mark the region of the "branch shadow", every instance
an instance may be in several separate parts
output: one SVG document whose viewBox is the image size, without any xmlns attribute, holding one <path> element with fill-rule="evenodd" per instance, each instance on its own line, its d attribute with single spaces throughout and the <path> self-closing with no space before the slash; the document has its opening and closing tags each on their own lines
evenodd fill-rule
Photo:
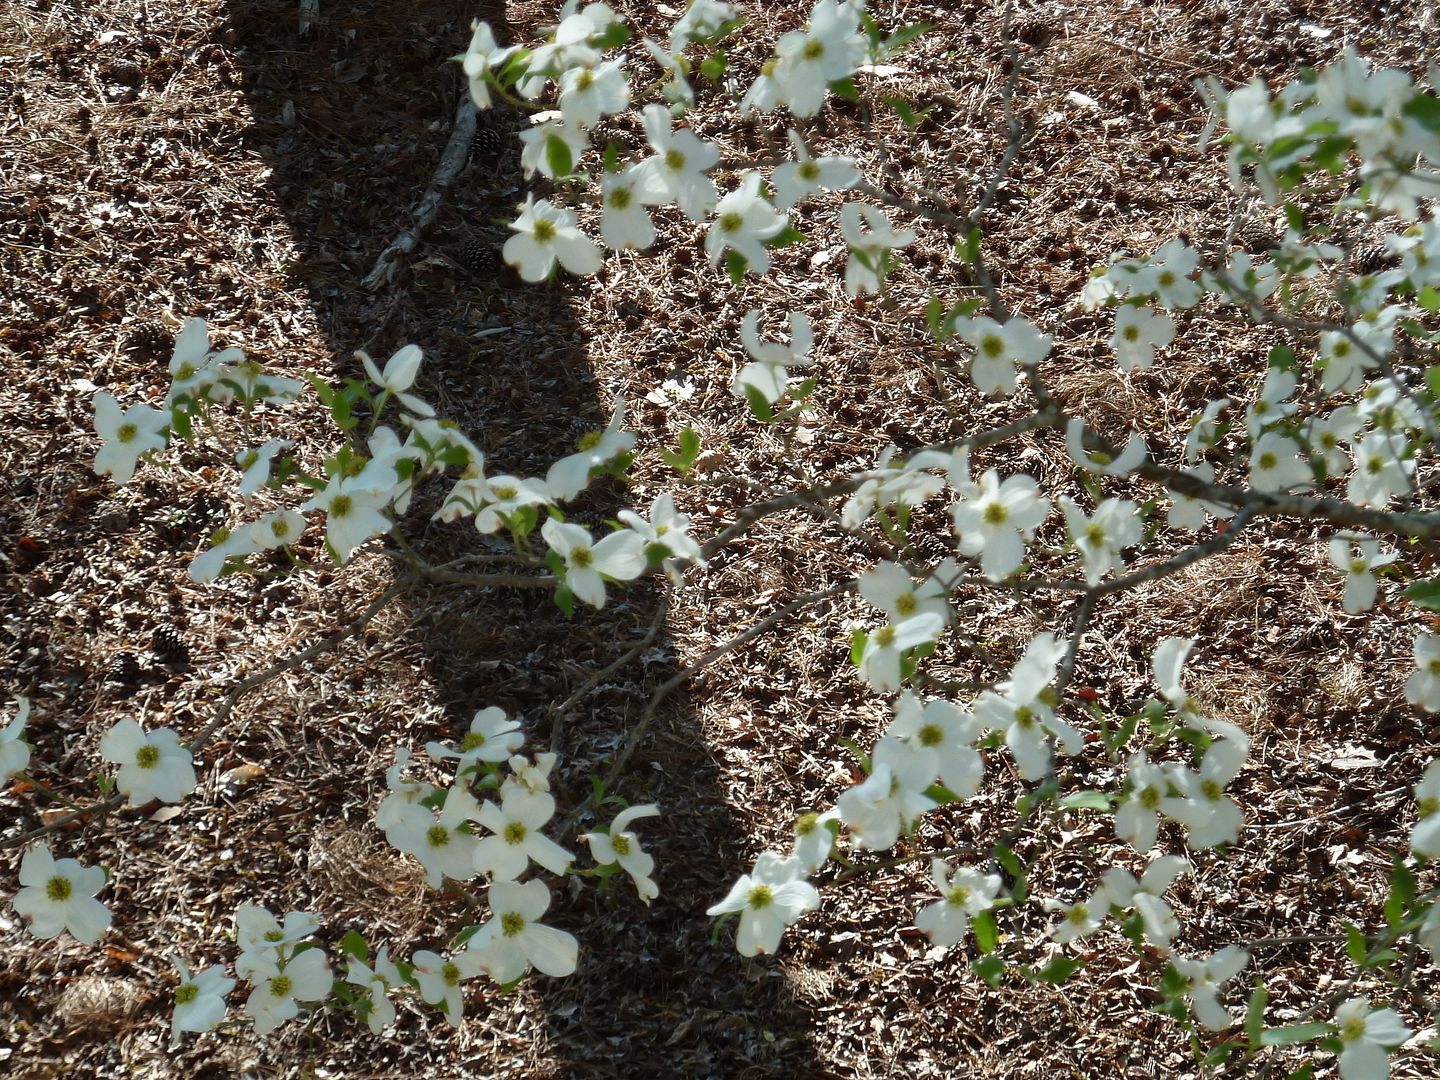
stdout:
<svg viewBox="0 0 1440 1080">
<path fill-rule="evenodd" d="M 376 256 L 408 222 L 408 210 L 428 183 L 464 85 L 446 59 L 465 46 L 472 16 L 489 20 L 502 41 L 525 40 L 547 13 L 541 5 L 459 4 L 451 0 L 322 5 L 312 41 L 299 40 L 294 0 L 233 0 L 229 16 L 254 117 L 253 140 L 271 168 L 269 198 L 285 214 L 299 254 L 296 271 L 337 357 L 361 346 L 381 360 L 406 342 L 419 343 L 428 357 L 416 390 L 470 435 L 485 453 L 487 472 L 535 476 L 606 419 L 570 296 L 593 283 L 565 277 L 538 288 L 520 282 L 498 257 L 521 187 L 514 116 L 481 117 L 502 135 L 499 153 L 478 152 L 450 195 L 425 246 L 388 291 L 367 296 L 358 286 Z M 661 897 L 646 910 L 622 876 L 603 887 L 554 885 L 549 921 L 581 939 L 581 968 L 564 981 L 532 975 L 514 996 L 471 990 L 469 1029 L 453 1035 L 437 1014 L 402 1016 L 399 1038 L 374 1038 L 345 1018 L 321 1021 L 321 1031 L 353 1043 L 353 1057 L 376 1075 L 412 1075 L 417 1063 L 403 1044 L 421 1039 L 431 1067 L 463 1069 L 465 1074 L 608 1077 L 826 1075 L 810 1036 L 814 1020 L 775 965 L 739 959 L 726 936 L 714 942 L 705 912 L 743 869 L 743 838 L 726 809 L 719 761 L 700 738 L 683 692 L 668 699 L 617 792 L 632 802 L 657 802 L 665 815 L 640 826 L 656 861 Z M 546 592 L 420 584 L 403 596 L 407 619 L 420 625 L 425 655 L 415 658 L 445 715 L 440 722 L 413 717 L 393 743 L 419 750 L 426 739 L 456 740 L 475 710 L 494 704 L 528 718 L 528 748 L 561 751 L 556 783 L 561 815 L 590 793 L 590 777 L 603 775 L 655 686 L 676 672 L 664 630 L 644 658 L 591 692 L 556 731 L 544 712 L 644 634 L 658 612 L 655 588 L 634 587 L 597 612 L 580 606 L 569 620 Z M 433 563 L 484 547 L 469 524 L 430 524 L 439 494 L 414 508 L 403 523 L 415 548 Z M 598 534 L 626 501 L 618 485 L 602 481 L 566 514 Z M 543 1016 L 548 1050 L 525 1045 L 526 1017 Z M 358 365 L 341 360 L 335 375 L 358 376 Z M 430 940 L 405 943 L 399 952 L 444 945 Z M 613 807 L 579 828 L 604 828 Z M 586 864 L 583 844 L 564 838 Z"/>
</svg>

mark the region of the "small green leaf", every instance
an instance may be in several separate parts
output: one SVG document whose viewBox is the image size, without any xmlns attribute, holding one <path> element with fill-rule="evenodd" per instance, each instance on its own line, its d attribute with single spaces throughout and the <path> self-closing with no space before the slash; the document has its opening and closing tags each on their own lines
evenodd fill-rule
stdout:
<svg viewBox="0 0 1440 1080">
<path fill-rule="evenodd" d="M 567 176 L 572 172 L 574 165 L 573 153 L 568 143 L 557 135 L 550 135 L 546 140 L 545 150 L 547 167 L 555 178 Z"/>
<path fill-rule="evenodd" d="M 991 913 L 987 911 L 981 911 L 972 918 L 972 925 L 978 946 L 983 954 L 993 953 L 997 945 L 999 936 L 998 927 Z"/>
<path fill-rule="evenodd" d="M 777 248 L 804 241 L 808 239 L 806 234 L 788 223 L 780 232 L 765 240 L 766 247 Z"/>
<path fill-rule="evenodd" d="M 1267 363 L 1270 368 L 1278 368 L 1285 371 L 1295 371 L 1297 363 L 1296 355 L 1293 349 L 1285 345 L 1276 345 L 1270 349 L 1267 359 Z"/>
<path fill-rule="evenodd" d="M 1440 611 L 1440 579 L 1424 582 L 1417 582 L 1403 591 L 1402 595 L 1418 606 L 1431 611 Z"/>
<path fill-rule="evenodd" d="M 1309 1022 L 1266 1029 L 1259 1034 L 1259 1046 L 1284 1046 L 1301 1044 L 1334 1031 L 1332 1025 L 1319 1022 Z"/>
<path fill-rule="evenodd" d="M 1440 312 L 1440 292 L 1433 284 L 1426 284 L 1421 289 L 1417 297 L 1417 302 L 1422 309 L 1431 314 Z"/>
<path fill-rule="evenodd" d="M 602 157 L 602 168 L 607 173 L 620 172 L 620 165 L 619 148 L 614 141 L 607 141 Z"/>
<path fill-rule="evenodd" d="M 1416 877 L 1400 855 L 1396 853 L 1394 857 L 1387 898 L 1384 910 L 1387 925 L 1393 928 L 1399 925 L 1403 920 L 1416 895 Z"/>
<path fill-rule="evenodd" d="M 763 393 L 758 388 L 745 384 L 744 391 L 752 414 L 763 423 L 770 423 L 773 419 L 773 409 Z"/>
<path fill-rule="evenodd" d="M 1107 811 L 1111 809 L 1111 796 L 1103 792 L 1087 790 L 1067 795 L 1059 799 L 1057 804 L 1060 809 L 1094 809 Z"/>
<path fill-rule="evenodd" d="M 1033 974 L 1034 981 L 1060 985 L 1083 966 L 1080 961 L 1066 955 L 1057 955 L 1041 969 Z"/>
<path fill-rule="evenodd" d="M 882 57 L 892 55 L 923 35 L 935 29 L 935 25 L 930 23 L 919 23 L 900 28 L 888 37 L 880 46 L 880 50 Z"/>
<path fill-rule="evenodd" d="M 1210 1049 L 1201 1060 L 1202 1066 L 1210 1066 L 1221 1065 L 1226 1061 L 1236 1052 L 1244 1049 L 1244 1044 L 1237 1040 L 1229 1040 L 1218 1044 Z"/>
<path fill-rule="evenodd" d="M 1268 998 L 1268 993 L 1264 987 L 1262 979 L 1257 976 L 1252 994 L 1247 1005 L 1245 1021 L 1245 1027 L 1249 1048 L 1253 1050 L 1261 1046 L 1260 1039 L 1264 1024 L 1264 1013 Z"/>
<path fill-rule="evenodd" d="M 733 284 L 739 284 L 743 278 L 748 267 L 748 263 L 744 256 L 732 249 L 726 253 L 725 264 L 727 273 Z"/>
<path fill-rule="evenodd" d="M 600 34 L 591 36 L 588 43 L 591 47 L 602 50 L 619 48 L 627 43 L 631 37 L 631 31 L 622 23 L 617 20 L 611 22 Z"/>
<path fill-rule="evenodd" d="M 1002 979 L 1005 969 L 1004 961 L 994 955 L 987 955 L 978 958 L 971 963 L 971 969 L 980 979 L 992 988 L 998 988 Z"/>
<path fill-rule="evenodd" d="M 568 586 L 562 584 L 555 590 L 554 601 L 566 616 L 573 616 L 574 604 L 574 595 Z"/>
<path fill-rule="evenodd" d="M 1314 1073 L 1314 1064 L 1307 1062 L 1287 1076 L 1286 1080 L 1312 1080 Z"/>
<path fill-rule="evenodd" d="M 1353 924 L 1346 922 L 1344 926 L 1347 939 L 1345 949 L 1347 955 L 1355 964 L 1363 966 L 1368 952 L 1368 945 L 1365 935 Z"/>
<path fill-rule="evenodd" d="M 1433 133 L 1440 132 L 1440 101 L 1433 93 L 1416 93 L 1402 108 L 1402 113 L 1415 119 L 1424 127 Z"/>
<path fill-rule="evenodd" d="M 717 50 L 705 58 L 700 64 L 698 70 L 703 77 L 713 83 L 719 83 L 722 79 L 726 70 L 727 60 L 724 53 Z"/>
<path fill-rule="evenodd" d="M 342 938 L 340 942 L 342 953 L 354 956 L 364 963 L 368 963 L 369 955 L 368 944 L 362 934 L 354 930 L 350 930 Z"/>
<path fill-rule="evenodd" d="M 830 91 L 839 97 L 852 101 L 859 101 L 859 92 L 853 77 L 847 77 L 842 79 L 834 81 L 829 84 Z"/>
</svg>

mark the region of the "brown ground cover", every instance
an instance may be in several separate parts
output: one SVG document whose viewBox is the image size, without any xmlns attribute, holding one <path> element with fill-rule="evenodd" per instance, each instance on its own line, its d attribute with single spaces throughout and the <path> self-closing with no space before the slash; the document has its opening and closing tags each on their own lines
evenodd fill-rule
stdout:
<svg viewBox="0 0 1440 1080">
<path fill-rule="evenodd" d="M 451 64 L 476 16 L 523 41 L 554 12 L 537 3 L 325 2 L 312 41 L 298 38 L 293 0 L 90 5 L 64 0 L 7 0 L 0 11 L 1 358 L 0 691 L 31 696 L 35 775 L 73 800 L 91 797 L 100 733 L 126 715 L 195 735 L 238 679 L 331 633 L 383 592 L 399 572 L 374 546 L 347 568 L 194 586 L 185 567 L 213 530 L 236 514 L 225 456 L 174 450 L 122 488 L 94 476 L 91 395 L 100 386 L 129 403 L 162 399 L 175 326 L 190 314 L 276 372 L 357 376 L 356 347 L 381 358 L 414 341 L 428 356 L 419 391 L 473 436 L 494 468 L 535 476 L 625 397 L 641 440 L 632 486 L 597 484 L 572 517 L 593 526 L 675 483 L 656 452 L 692 424 L 709 452 L 702 480 L 676 496 L 706 532 L 761 494 L 870 467 L 888 443 L 910 448 L 1019 416 L 1022 405 L 983 401 L 926 337 L 920 315 L 932 289 L 953 300 L 976 291 L 943 230 L 922 221 L 883 304 L 845 298 L 836 200 L 813 203 L 799 223 L 812 240 L 779 253 L 774 274 L 733 286 L 706 262 L 696 229 L 670 213 L 655 251 L 612 256 L 596 278 L 526 287 L 495 259 L 522 188 L 512 114 L 490 117 L 505 150 L 469 166 L 418 258 L 376 294 L 358 285 L 432 176 L 462 84 Z M 1175 1077 L 1197 1075 L 1186 1035 L 1152 1012 L 1154 979 L 1112 927 L 1091 939 L 1086 968 L 1061 987 L 985 986 L 968 971 L 973 948 L 936 952 L 909 926 L 930 891 L 925 860 L 831 888 L 774 959 L 742 960 L 702 914 L 802 810 L 827 806 L 854 779 L 841 737 L 870 745 L 890 712 L 846 667 L 849 621 L 873 617 L 857 599 L 829 599 L 726 657 L 664 701 L 615 790 L 665 809 L 643 832 L 657 859 L 661 897 L 647 910 L 628 888 L 557 888 L 550 918 L 582 939 L 581 970 L 566 981 L 534 977 L 509 996 L 474 983 L 459 1032 L 431 1008 L 402 1006 L 398 1033 L 378 1040 L 348 1017 L 325 1012 L 261 1040 L 242 1028 L 167 1049 L 174 950 L 195 967 L 234 960 L 226 932 L 241 901 L 319 913 L 329 943 L 354 927 L 400 954 L 437 945 L 466 918 L 462 903 L 427 892 L 418 866 L 389 849 L 371 819 L 396 749 L 456 735 L 487 704 L 525 715 L 532 746 L 559 750 L 558 801 L 575 807 L 623 748 L 657 685 L 796 597 L 852 578 L 876 556 L 832 521 L 799 511 L 764 520 L 659 608 L 659 581 L 567 620 L 539 590 L 471 589 L 406 575 L 400 596 L 357 635 L 245 697 L 198 761 L 202 785 L 175 816 L 125 812 L 54 840 L 57 852 L 110 866 L 113 927 L 99 948 L 32 942 L 7 905 L 0 906 L 0 1073 L 18 1076 Z M 1312 934 L 1324 940 L 1256 951 L 1280 1023 L 1345 985 L 1339 919 L 1377 926 L 1389 859 L 1413 821 L 1412 787 L 1440 731 L 1400 695 L 1418 619 L 1406 604 L 1385 602 L 1369 617 L 1345 617 L 1317 528 L 1265 528 L 1213 561 L 1115 600 L 1090 624 L 1075 686 L 1112 716 L 1150 696 L 1149 655 L 1163 636 L 1197 635 L 1189 683 L 1211 710 L 1250 732 L 1254 757 L 1233 787 L 1251 826 L 1229 858 L 1203 852 L 1175 893 L 1185 952 L 1203 954 L 1238 938 Z M 1258 385 L 1274 335 L 1202 316 L 1181 323 L 1184 351 L 1129 377 L 1115 371 L 1106 319 L 1071 304 L 1088 270 L 1114 250 L 1143 254 L 1179 232 L 1211 254 L 1223 251 L 1233 207 L 1221 156 L 1195 147 L 1205 115 L 1190 80 L 1211 73 L 1230 85 L 1334 59 L 1345 44 L 1420 74 L 1431 6 L 1321 3 L 1080 3 L 1021 11 L 1020 116 L 1033 132 L 986 218 L 986 253 L 1007 303 L 1056 338 L 1051 381 L 1058 398 L 1108 431 L 1133 426 L 1163 447 L 1210 396 Z M 988 4 L 875 4 L 880 23 L 937 22 L 890 72 L 869 76 L 863 104 L 836 103 L 813 129 L 821 144 L 967 209 L 1002 151 L 1000 11 Z M 761 429 L 727 390 L 748 308 L 808 310 L 817 328 L 815 412 L 788 435 Z M 936 679 L 993 681 L 1034 631 L 1068 626 L 1070 604 L 1024 596 L 1002 604 L 961 597 L 964 638 L 928 663 Z M 1112 853 L 1108 820 L 1084 811 L 1047 818 L 1020 844 L 1037 898 L 1087 895 Z M 930 820 L 904 851 L 987 840 L 1010 823 L 1020 785 L 997 756 L 981 797 Z M 741 125 L 704 100 L 690 121 L 734 160 L 763 160 L 784 137 L 783 122 Z M 1062 445 L 1037 436 L 976 458 L 1057 486 L 1072 475 Z M 432 562 L 487 549 L 468 526 L 429 524 L 435 496 L 406 518 L 410 540 Z M 792 5 L 762 4 L 733 57 L 743 83 L 799 13 Z M 47 801 L 17 787 L 0 795 L 0 838 L 32 828 Z M 1423 961 L 1394 1004 L 1419 1028 L 1435 973 Z M 658 621 L 660 633 L 638 660 L 563 703 Z M 936 107 L 916 132 L 875 102 L 893 92 Z M 614 3 L 640 31 L 665 32 L 661 4 Z M 1037 939 L 1050 917 L 1034 906 L 1004 922 L 1008 934 Z M 1083 784 L 1115 779 L 1098 749 L 1070 763 Z M 690 380 L 694 396 L 670 404 L 646 398 L 667 379 Z M 334 447 L 312 422 L 300 447 L 312 467 Z M 615 120 L 604 133 L 631 150 L 642 142 L 638 121 Z M 260 421 L 284 433 L 314 400 Z M 1433 1076 L 1433 1060 L 1405 1059 L 1394 1076 Z M 302 554 L 324 562 L 314 529 Z M 0 894 L 15 890 L 12 850 Z M 1252 238 L 1275 224 L 1252 213 Z"/>
</svg>

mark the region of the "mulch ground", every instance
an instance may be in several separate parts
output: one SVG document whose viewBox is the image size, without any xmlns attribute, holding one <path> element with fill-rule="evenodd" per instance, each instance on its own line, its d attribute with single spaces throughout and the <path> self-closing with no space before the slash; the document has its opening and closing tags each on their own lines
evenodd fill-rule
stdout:
<svg viewBox="0 0 1440 1080">
<path fill-rule="evenodd" d="M 7 0 L 1 9 L 0 421 L 0 692 L 31 696 L 35 775 L 73 800 L 93 796 L 99 734 L 126 715 L 195 735 L 234 681 L 328 634 L 390 585 L 396 563 L 372 548 L 347 567 L 194 586 L 185 567 L 216 527 L 239 516 L 226 454 L 180 447 L 120 488 L 93 475 L 92 393 L 158 403 L 177 321 L 193 314 L 276 373 L 358 376 L 357 347 L 381 358 L 412 341 L 427 353 L 419 391 L 473 436 L 493 470 L 536 476 L 625 397 L 641 441 L 632 485 L 597 484 L 571 517 L 593 527 L 674 484 L 656 452 L 693 424 L 708 450 L 701 482 L 676 496 L 708 536 L 759 494 L 866 469 L 889 443 L 910 448 L 1020 416 L 1024 403 L 983 401 L 926 337 L 920 315 L 932 290 L 955 300 L 976 290 L 943 231 L 922 221 L 883 304 L 845 298 L 836 201 L 817 200 L 798 222 L 812 240 L 778 253 L 774 274 L 733 285 L 706 262 L 697 228 L 670 213 L 654 251 L 612 256 L 596 278 L 526 287 L 497 258 L 522 187 L 513 114 L 486 115 L 506 149 L 471 163 L 418 257 L 377 294 L 359 284 L 431 178 L 462 86 L 453 64 L 478 16 L 520 42 L 554 14 L 539 3 L 323 2 L 312 38 L 299 37 L 294 0 L 93 5 L 64 0 Z M 454 736 L 488 704 L 525 716 L 532 747 L 559 749 L 558 801 L 574 807 L 622 747 L 656 685 L 796 596 L 850 579 L 874 561 L 873 549 L 828 520 L 798 511 L 764 521 L 674 595 L 656 643 L 559 717 L 554 708 L 646 631 L 657 615 L 661 581 L 567 620 L 544 592 L 415 581 L 359 635 L 246 698 L 198 762 L 202 785 L 175 816 L 124 811 L 54 845 L 109 868 L 113 927 L 99 948 L 33 941 L 0 907 L 0 1072 L 37 1076 L 626 1077 L 1184 1077 L 1197 1075 L 1187 1035 L 1153 1012 L 1155 976 L 1111 927 L 1090 940 L 1086 968 L 1062 987 L 985 986 L 968 971 L 973 947 L 938 952 L 910 927 L 930 892 L 927 860 L 835 887 L 774 958 L 743 961 L 703 914 L 760 850 L 780 844 L 798 811 L 826 806 L 854 779 L 842 738 L 869 745 L 890 715 L 846 665 L 849 621 L 874 618 L 857 599 L 829 600 L 726 657 L 665 702 L 616 790 L 666 812 L 644 826 L 662 896 L 647 910 L 627 888 L 557 887 L 550 919 L 581 937 L 581 969 L 566 981 L 533 977 L 508 996 L 475 982 L 458 1032 L 430 1008 L 402 1005 L 398 1031 L 383 1039 L 330 1011 L 261 1039 L 242 1027 L 168 1047 L 173 950 L 195 967 L 234 960 L 227 932 L 240 902 L 317 912 L 331 944 L 353 927 L 400 954 L 440 945 L 466 915 L 457 898 L 427 893 L 418 866 L 389 849 L 371 821 L 396 749 Z M 1251 733 L 1253 761 L 1232 787 L 1250 826 L 1229 858 L 1203 852 L 1174 893 L 1184 952 L 1201 955 L 1238 938 L 1308 934 L 1323 939 L 1256 952 L 1279 1023 L 1345 984 L 1340 919 L 1375 927 L 1392 851 L 1414 820 L 1411 791 L 1440 729 L 1402 701 L 1416 614 L 1397 601 L 1362 619 L 1344 616 L 1319 529 L 1284 525 L 1104 607 L 1084 640 L 1075 687 L 1113 716 L 1150 696 L 1149 654 L 1165 635 L 1198 636 L 1188 681 L 1204 703 Z M 1142 254 L 1179 232 L 1211 254 L 1222 251 L 1234 208 L 1221 156 L 1195 146 L 1206 117 L 1190 81 L 1211 74 L 1231 86 L 1335 59 L 1345 44 L 1421 75 L 1433 6 L 1309 3 L 1040 4 L 1021 12 L 1020 118 L 1034 131 L 986 218 L 986 252 L 1007 302 L 1056 337 L 1050 382 L 1061 401 L 1107 431 L 1134 427 L 1164 446 L 1209 397 L 1257 387 L 1274 335 L 1198 315 L 1181 323 L 1185 351 L 1128 377 L 1114 368 L 1107 319 L 1072 306 L 1086 273 L 1114 250 Z M 814 139 L 967 209 L 1003 148 L 999 11 L 982 3 L 922 4 L 876 4 L 881 24 L 934 20 L 939 28 L 815 123 Z M 728 389 L 748 308 L 807 310 L 816 324 L 816 410 L 787 436 L 760 428 Z M 1069 626 L 1068 601 L 961 597 L 962 638 L 926 664 L 938 680 L 995 680 L 1035 631 Z M 1082 812 L 1045 818 L 1021 844 L 1036 897 L 1082 898 L 1115 856 L 1108 820 Z M 990 839 L 1011 822 L 1020 785 L 997 755 L 981 797 L 930 819 L 901 852 Z M 738 125 L 709 99 L 689 119 L 732 160 L 762 160 L 784 139 L 782 121 Z M 1048 490 L 1071 481 L 1063 445 L 1037 436 L 977 456 L 977 464 L 1034 473 Z M 405 520 L 410 541 L 433 562 L 484 549 L 469 526 L 431 524 L 435 493 Z M 313 400 L 258 417 L 263 430 L 294 435 L 312 467 L 330 450 Z M 732 58 L 742 86 L 798 11 L 766 4 Z M 0 837 L 34 827 L 45 801 L 16 788 L 0 795 Z M 1424 962 L 1393 1002 L 1418 1029 L 1436 974 Z M 896 92 L 936 107 L 913 133 L 877 101 Z M 1115 767 L 1093 750 L 1069 763 L 1077 785 L 1113 783 Z M 1035 941 L 1051 918 L 1034 906 L 1003 921 L 1012 938 Z M 632 26 L 663 35 L 664 5 L 616 2 Z M 637 120 L 616 119 L 603 133 L 630 151 L 644 142 Z M 1275 223 L 1261 207 L 1243 221 L 1260 248 Z M 1410 1058 L 1393 1075 L 1430 1077 L 1434 1063 Z M 655 393 L 668 378 L 694 387 L 678 402 Z M 314 529 L 301 553 L 324 563 Z"/>
</svg>

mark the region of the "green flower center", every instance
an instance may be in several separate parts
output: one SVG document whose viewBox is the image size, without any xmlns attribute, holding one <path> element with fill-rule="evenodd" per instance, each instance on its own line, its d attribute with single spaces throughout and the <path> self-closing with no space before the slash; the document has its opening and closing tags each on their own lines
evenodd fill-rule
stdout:
<svg viewBox="0 0 1440 1080">
<path fill-rule="evenodd" d="M 1364 1036 L 1366 1028 L 1365 1017 L 1352 1017 L 1343 1024 L 1339 1033 L 1342 1042 L 1350 1042 L 1360 1039 Z"/>
<path fill-rule="evenodd" d="M 1134 325 L 1128 325 L 1122 329 L 1122 335 L 1125 340 L 1132 343 L 1138 341 L 1140 336 L 1138 327 Z"/>
<path fill-rule="evenodd" d="M 456 986 L 459 984 L 461 975 L 457 965 L 450 961 L 446 961 L 442 967 L 441 974 L 447 985 L 452 986 Z"/>
<path fill-rule="evenodd" d="M 1103 526 L 1095 523 L 1090 523 L 1085 530 L 1085 540 L 1090 546 L 1098 548 L 1104 546 L 1106 539 L 1106 535 Z"/>
<path fill-rule="evenodd" d="M 913 593 L 906 592 L 897 597 L 895 604 L 896 610 L 903 616 L 907 616 L 914 612 L 917 606 L 917 601 Z"/>
<path fill-rule="evenodd" d="M 548 219 L 541 218 L 534 221 L 533 234 L 537 242 L 544 244 L 552 242 L 556 236 L 557 230 L 554 222 Z"/>
<path fill-rule="evenodd" d="M 1066 915 L 1067 921 L 1077 925 L 1086 922 L 1090 913 L 1087 905 L 1083 903 L 1077 903 L 1069 909 Z"/>
<path fill-rule="evenodd" d="M 921 745 L 928 747 L 935 747 L 941 745 L 944 741 L 944 732 L 939 726 L 932 724 L 926 724 L 917 731 L 917 738 Z"/>
<path fill-rule="evenodd" d="M 618 856 L 628 856 L 631 852 L 632 846 L 628 837 L 621 835 L 612 835 L 611 840 L 611 844 Z"/>
<path fill-rule="evenodd" d="M 878 646 L 882 648 L 890 647 L 894 642 L 897 632 L 894 626 L 890 625 L 886 625 L 876 632 L 875 639 Z"/>
<path fill-rule="evenodd" d="M 1173 271 L 1167 270 L 1162 270 L 1158 275 L 1156 281 L 1161 288 L 1167 288 L 1172 286 L 1176 283 L 1177 278 Z"/>
<path fill-rule="evenodd" d="M 192 983 L 187 983 L 180 986 L 175 993 L 175 1002 L 177 1006 L 183 1006 L 193 1001 L 198 997 L 200 992 L 198 986 Z"/>
<path fill-rule="evenodd" d="M 48 900 L 57 903 L 65 902 L 71 898 L 73 891 L 73 886 L 69 879 L 62 876 L 54 876 L 46 884 L 45 892 Z"/>
<path fill-rule="evenodd" d="M 282 973 L 271 979 L 268 984 L 271 994 L 277 998 L 288 998 L 293 990 L 293 984 L 291 979 Z"/>
<path fill-rule="evenodd" d="M 428 828 L 426 834 L 427 845 L 433 848 L 440 848 L 446 846 L 450 841 L 450 831 L 438 823 Z"/>
<path fill-rule="evenodd" d="M 1259 456 L 1258 461 L 1259 467 L 1263 470 L 1270 470 L 1275 468 L 1278 463 L 1278 457 L 1272 452 L 1266 451 Z"/>
<path fill-rule="evenodd" d="M 570 560 L 573 566 L 580 569 L 586 569 L 592 566 L 594 561 L 593 554 L 589 547 L 580 546 L 573 549 L 570 554 Z"/>
<path fill-rule="evenodd" d="M 1219 801 L 1223 796 L 1223 786 L 1212 778 L 1203 781 L 1201 785 L 1201 789 L 1206 798 L 1211 801 Z"/>
<path fill-rule="evenodd" d="M 505 912 L 500 916 L 502 932 L 508 937 L 513 937 L 521 933 L 526 925 L 525 919 L 516 912 Z"/>
<path fill-rule="evenodd" d="M 981 352 L 992 359 L 1003 356 L 1005 349 L 1003 338 L 998 335 L 993 334 L 983 337 L 979 346 Z"/>
<path fill-rule="evenodd" d="M 506 825 L 503 835 L 503 837 L 507 844 L 516 845 L 523 843 L 527 835 L 527 830 L 526 826 L 518 822 L 511 822 Z"/>
<path fill-rule="evenodd" d="M 627 187 L 617 187 L 610 192 L 609 199 L 610 205 L 616 209 L 621 210 L 629 209 L 633 202 L 633 191 Z"/>
<path fill-rule="evenodd" d="M 997 527 L 1005 524 L 1009 516 L 1008 508 L 1003 504 L 996 502 L 987 504 L 983 512 L 983 519 L 986 524 L 993 527 Z"/>
<path fill-rule="evenodd" d="M 807 836 L 816 830 L 818 825 L 819 817 L 819 813 L 811 811 L 801 816 L 797 821 L 795 827 L 795 834 L 800 837 Z"/>
<path fill-rule="evenodd" d="M 515 498 L 518 493 L 518 489 L 512 486 L 505 486 L 501 487 L 495 487 L 493 490 L 495 495 L 502 501 L 509 501 Z"/>
<path fill-rule="evenodd" d="M 157 748 L 147 744 L 139 749 L 135 758 L 135 762 L 140 768 L 151 769 L 158 763 L 160 755 Z"/>
<path fill-rule="evenodd" d="M 1138 795 L 1138 801 L 1145 809 L 1153 811 L 1158 810 L 1163 797 L 1162 792 L 1157 787 L 1145 787 Z"/>
<path fill-rule="evenodd" d="M 805 161 L 798 164 L 796 174 L 798 178 L 809 183 L 818 183 L 820 176 L 820 168 L 814 161 Z"/>
<path fill-rule="evenodd" d="M 815 61 L 824 55 L 825 51 L 825 46 L 823 41 L 812 38 L 805 43 L 802 52 L 802 58 L 808 61 Z"/>
<path fill-rule="evenodd" d="M 116 435 L 117 442 L 128 443 L 134 440 L 138 435 L 138 428 L 136 424 L 132 422 L 123 423 L 117 430 Z"/>
<path fill-rule="evenodd" d="M 487 740 L 484 734 L 477 732 L 469 732 L 462 738 L 461 745 L 462 752 L 467 752 L 476 749 L 485 745 Z"/>
<path fill-rule="evenodd" d="M 722 215 L 719 220 L 719 226 L 722 232 L 729 233 L 734 233 L 739 231 L 743 225 L 743 216 L 736 212 L 731 211 Z"/>
<path fill-rule="evenodd" d="M 686 155 L 674 148 L 670 148 L 665 151 L 663 158 L 664 165 L 669 170 L 677 172 L 684 169 L 687 161 Z"/>
<path fill-rule="evenodd" d="M 579 451 L 586 451 L 591 450 L 598 446 L 603 437 L 603 432 L 592 430 L 581 437 L 576 444 Z"/>
<path fill-rule="evenodd" d="M 595 78 L 593 71 L 589 69 L 582 69 L 576 80 L 576 89 L 582 91 L 588 90 L 593 85 Z"/>
<path fill-rule="evenodd" d="M 770 886 L 762 884 L 757 884 L 752 886 L 747 895 L 747 906 L 754 910 L 761 910 L 771 905 L 774 899 L 774 895 Z"/>
<path fill-rule="evenodd" d="M 342 494 L 333 499 L 329 508 L 330 517 L 343 518 L 351 514 L 354 508 L 353 499 L 348 495 Z"/>
</svg>

